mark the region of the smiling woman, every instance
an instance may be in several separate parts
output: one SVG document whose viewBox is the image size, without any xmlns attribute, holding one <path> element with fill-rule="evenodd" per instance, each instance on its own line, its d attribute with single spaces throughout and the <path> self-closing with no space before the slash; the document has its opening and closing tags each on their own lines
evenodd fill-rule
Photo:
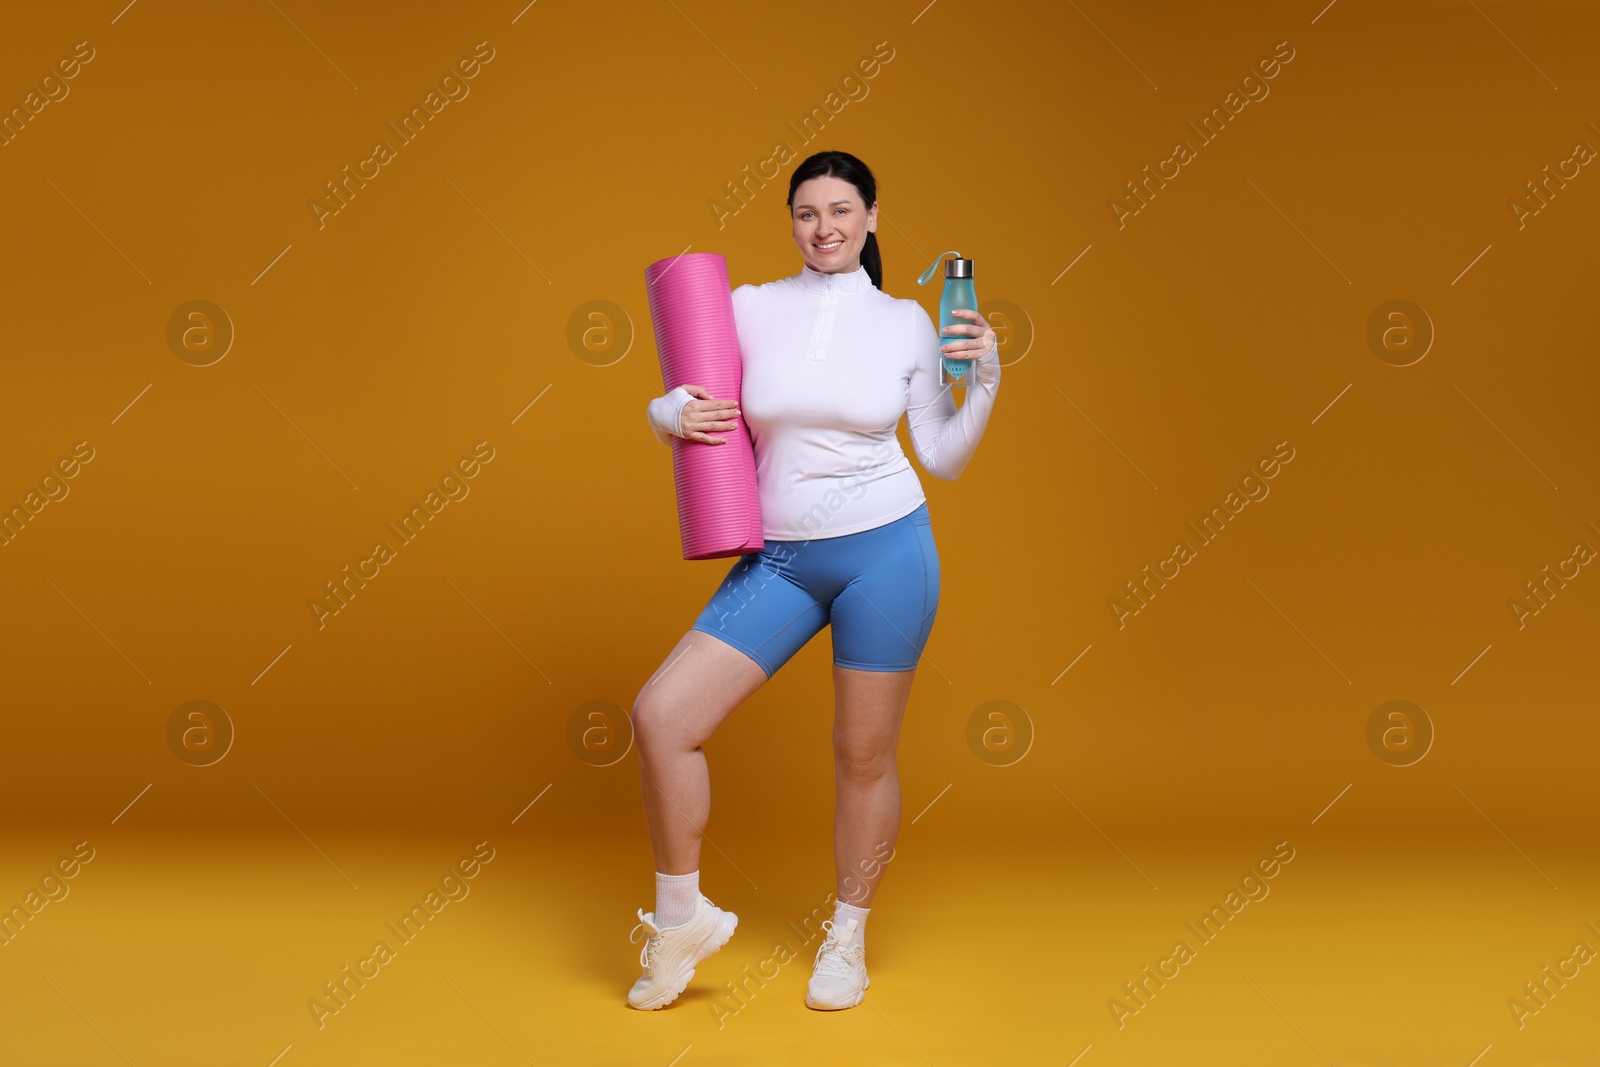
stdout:
<svg viewBox="0 0 1600 1067">
<path fill-rule="evenodd" d="M 1001 375 L 995 332 L 977 311 L 964 309 L 942 335 L 917 300 L 889 296 L 877 240 L 878 184 L 864 161 L 835 149 L 806 157 L 789 177 L 790 232 L 802 259 L 798 272 L 771 282 L 741 285 L 731 293 L 741 371 L 736 388 L 714 397 L 705 384 L 679 384 L 647 406 L 649 425 L 680 466 L 691 450 L 724 447 L 743 419 L 753 446 L 763 548 L 734 561 L 691 626 L 636 697 L 631 716 L 640 753 L 641 789 L 656 862 L 656 910 L 637 913 L 646 938 L 629 1004 L 644 1011 L 664 1008 L 682 993 L 699 962 L 723 947 L 736 930 L 737 914 L 717 907 L 699 888 L 700 845 L 709 811 L 709 779 L 702 747 L 726 717 L 824 628 L 831 628 L 836 702 L 834 862 L 838 894 L 806 988 L 805 1006 L 824 1011 L 859 1006 L 868 985 L 863 936 L 884 864 L 866 853 L 876 844 L 892 851 L 901 819 L 895 749 L 912 682 L 936 618 L 942 578 L 930 507 L 896 432 L 903 416 L 924 471 L 951 480 L 968 467 L 993 410 Z M 973 380 L 959 409 L 939 380 L 940 355 L 974 359 Z"/>
</svg>

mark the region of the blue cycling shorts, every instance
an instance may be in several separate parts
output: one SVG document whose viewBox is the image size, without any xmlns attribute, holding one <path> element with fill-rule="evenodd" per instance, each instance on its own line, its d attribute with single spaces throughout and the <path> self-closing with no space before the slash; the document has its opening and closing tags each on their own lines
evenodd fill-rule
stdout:
<svg viewBox="0 0 1600 1067">
<path fill-rule="evenodd" d="M 763 551 L 739 557 L 692 626 L 745 652 L 763 668 L 769 678 L 825 626 L 832 625 L 833 662 L 842 667 L 875 671 L 898 671 L 916 668 L 935 619 L 940 590 L 940 566 L 926 500 L 906 516 L 875 528 L 841 536 L 803 541 L 766 541 Z"/>
</svg>

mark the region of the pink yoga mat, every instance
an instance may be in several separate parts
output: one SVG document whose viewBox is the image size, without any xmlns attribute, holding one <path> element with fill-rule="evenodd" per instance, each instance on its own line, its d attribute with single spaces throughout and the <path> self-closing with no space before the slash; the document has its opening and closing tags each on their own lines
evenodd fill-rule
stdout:
<svg viewBox="0 0 1600 1067">
<path fill-rule="evenodd" d="M 717 253 L 691 253 L 660 260 L 646 268 L 645 277 L 664 385 L 668 392 L 682 384 L 702 385 L 715 399 L 740 398 L 742 367 L 725 258 Z M 675 438 L 671 441 L 683 558 L 693 560 L 757 553 L 765 547 L 752 443 L 742 415 L 733 431 L 714 434 L 727 440 L 720 445 Z"/>
</svg>

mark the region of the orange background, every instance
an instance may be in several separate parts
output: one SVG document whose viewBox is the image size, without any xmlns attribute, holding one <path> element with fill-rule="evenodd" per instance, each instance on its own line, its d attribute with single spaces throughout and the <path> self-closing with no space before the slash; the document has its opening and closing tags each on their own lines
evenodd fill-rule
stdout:
<svg viewBox="0 0 1600 1067">
<path fill-rule="evenodd" d="M 399 884 L 404 897 L 487 838 L 557 894 L 586 895 L 577 847 L 620 856 L 608 937 L 652 888 L 635 761 L 621 713 L 706 601 L 728 562 L 681 560 L 669 453 L 645 426 L 644 405 L 662 391 L 642 277 L 648 263 L 689 249 L 726 255 L 733 286 L 799 271 L 784 201 L 794 163 L 820 148 L 852 151 L 877 174 L 886 290 L 937 312 L 938 290 L 914 279 L 948 247 L 974 258 L 980 302 L 1004 302 L 1005 379 L 984 443 L 958 482 L 922 477 L 942 558 L 944 595 L 901 733 L 902 850 L 952 864 L 952 889 L 1005 906 L 1004 878 L 1036 878 L 1077 849 L 1109 866 L 1063 874 L 1055 904 L 1087 921 L 1065 887 L 1114 876 L 1116 895 L 1145 891 L 1140 873 L 1212 871 L 1108 956 L 1067 1011 L 1091 1036 L 1107 1025 L 1103 1000 L 1278 840 L 1290 840 L 1326 906 L 1294 918 L 1328 933 L 1343 879 L 1437 878 L 1454 863 L 1510 885 L 1471 923 L 1514 912 L 1544 923 L 1468 982 L 1472 1026 L 1514 1043 L 1502 1002 L 1597 919 L 1594 654 L 1600 580 L 1585 566 L 1522 628 L 1508 602 L 1582 543 L 1600 549 L 1592 260 L 1600 186 L 1586 165 L 1521 225 L 1510 203 L 1582 144 L 1600 147 L 1595 9 L 1579 4 L 962 5 L 951 0 L 822 8 L 708 2 L 502 5 L 113 3 L 9 11 L 0 47 L 0 102 L 10 109 L 84 39 L 95 55 L 0 151 L 0 182 L 8 201 L 0 504 L 10 510 L 83 440 L 94 456 L 0 551 L 6 653 L 5 900 L 84 838 L 132 865 L 152 838 L 187 856 L 229 844 L 239 871 L 265 872 L 276 847 L 325 876 L 328 840 L 440 840 Z M 714 802 L 702 880 L 730 887 L 788 840 L 805 862 L 807 900 L 831 884 L 831 648 L 823 633 L 747 702 L 708 745 Z M 309 604 L 482 441 L 493 454 L 418 538 L 321 627 Z M 1396 767 L 1368 746 L 1368 720 L 1394 698 L 1421 706 L 1435 735 L 1421 761 Z M 173 711 L 192 699 L 220 706 L 236 735 L 222 760 L 193 767 L 168 744 Z M 1421 307 L 1435 335 L 1420 361 L 1396 367 L 1368 344 L 1369 319 L 1392 299 Z M 236 336 L 216 363 L 174 352 L 168 320 L 191 299 L 221 307 Z M 1538 1022 L 1558 1063 L 1596 1031 L 1600 978 L 1584 979 Z M 1187 531 L 1284 440 L 1295 455 L 1211 545 Z M 483 40 L 493 55 L 410 144 L 388 130 Z M 1183 538 L 1198 555 L 1121 628 L 1108 603 Z M 1190 131 L 1284 41 L 1294 54 L 1211 143 Z M 384 138 L 396 156 L 321 226 L 309 203 Z M 1112 202 L 1184 138 L 1196 156 L 1120 225 Z M 1449 970 L 1431 950 L 1373 935 L 1392 958 L 1365 980 L 1368 1009 L 1395 994 L 1389 969 Z M 780 141 L 795 157 L 721 225 L 711 204 Z M 991 700 L 1016 706 L 985 753 L 969 743 L 973 718 Z M 835 91 L 853 96 L 809 144 L 788 127 Z M 974 890 L 973 840 L 1016 841 Z M 585 750 L 572 726 L 598 700 L 617 712 Z M 45 961 L 89 903 L 28 943 Z M 1423 1021 L 1405 1046 L 1435 1052 L 1449 1026 Z M 315 961 L 287 985 L 308 992 L 335 967 Z M 592 300 L 621 310 L 603 321 L 577 314 Z M 1425 917 L 1433 897 L 1390 902 Z"/>
</svg>

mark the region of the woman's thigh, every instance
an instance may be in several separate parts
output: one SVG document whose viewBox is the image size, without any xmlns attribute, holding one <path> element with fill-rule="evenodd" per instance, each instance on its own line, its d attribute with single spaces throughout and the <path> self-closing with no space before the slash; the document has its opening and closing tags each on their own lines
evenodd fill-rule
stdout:
<svg viewBox="0 0 1600 1067">
<path fill-rule="evenodd" d="M 797 565 L 803 558 L 807 545 L 795 542 L 770 542 L 762 552 L 745 556 L 734 563 L 691 627 L 730 645 L 758 663 L 769 678 L 828 623 L 828 608 L 812 594 Z"/>
<path fill-rule="evenodd" d="M 926 503 L 905 517 L 868 533 L 876 536 L 862 541 L 854 575 L 832 602 L 831 619 L 835 665 L 858 670 L 893 671 L 912 670 L 918 665 L 936 616 L 940 590 L 940 566 Z"/>
<path fill-rule="evenodd" d="M 633 711 L 633 726 L 646 745 L 652 740 L 669 741 L 677 747 L 693 748 L 708 739 L 727 716 L 768 679 L 762 667 L 745 653 L 702 632 L 687 630 L 636 696 Z"/>
</svg>

